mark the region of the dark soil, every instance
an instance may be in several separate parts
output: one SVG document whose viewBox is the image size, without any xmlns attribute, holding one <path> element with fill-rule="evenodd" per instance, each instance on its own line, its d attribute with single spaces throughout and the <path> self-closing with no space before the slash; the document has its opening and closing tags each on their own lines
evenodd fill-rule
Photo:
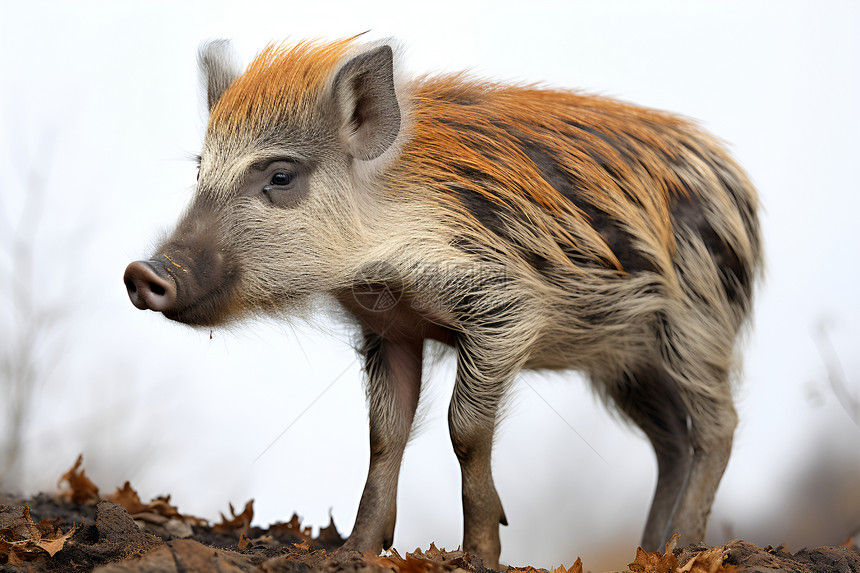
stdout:
<svg viewBox="0 0 860 573">
<path fill-rule="evenodd" d="M 31 499 L 19 499 L 0 494 L 0 572 L 37 571 L 74 572 L 95 570 L 99 573 L 142 572 L 186 573 L 216 571 L 221 572 L 386 571 L 409 572 L 460 571 L 485 572 L 480 560 L 460 551 L 440 551 L 434 546 L 402 557 L 395 552 L 383 558 L 373 554 L 337 550 L 344 540 L 332 523 L 313 538 L 295 515 L 290 522 L 273 524 L 266 529 L 249 526 L 254 511 L 250 502 L 242 513 L 215 525 L 181 514 L 164 497 L 143 505 L 127 484 L 125 494 L 131 493 L 136 502 L 128 502 L 129 496 L 112 495 L 124 505 L 91 496 L 85 503 L 73 502 L 74 492 L 60 496 L 40 494 Z M 652 553 L 638 550 L 630 572 L 707 573 L 738 571 L 770 572 L 775 571 L 860 573 L 860 552 L 855 544 L 802 550 L 792 554 L 782 548 L 763 548 L 738 540 L 721 547 L 693 546 Z M 566 571 L 582 573 L 582 564 L 578 561 Z M 529 567 L 509 571 L 536 571 Z"/>
</svg>

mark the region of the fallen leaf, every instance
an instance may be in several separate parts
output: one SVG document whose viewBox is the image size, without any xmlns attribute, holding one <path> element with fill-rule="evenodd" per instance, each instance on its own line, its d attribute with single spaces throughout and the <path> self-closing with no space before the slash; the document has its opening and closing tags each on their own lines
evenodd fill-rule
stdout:
<svg viewBox="0 0 860 573">
<path fill-rule="evenodd" d="M 73 525 L 67 534 L 63 534 L 56 529 L 45 519 L 36 525 L 32 519 L 29 507 L 23 506 L 18 522 L 0 531 L 0 556 L 5 557 L 7 564 L 19 566 L 39 558 L 46 553 L 52 557 L 65 546 L 65 542 L 76 532 L 77 526 Z"/>
<path fill-rule="evenodd" d="M 52 557 L 64 547 L 66 541 L 73 535 L 76 530 L 76 525 L 73 525 L 72 529 L 68 533 L 52 538 L 42 538 L 37 544 L 40 548 L 44 550 Z"/>
<path fill-rule="evenodd" d="M 581 558 L 578 557 L 576 561 L 569 568 L 565 568 L 563 564 L 560 564 L 558 568 L 552 569 L 551 568 L 550 573 L 583 573 Z"/>
<path fill-rule="evenodd" d="M 25 506 L 23 509 L 24 525 L 28 532 L 29 539 L 36 543 L 38 543 L 41 539 L 41 533 L 36 525 L 32 520 L 29 506 Z"/>
<path fill-rule="evenodd" d="M 117 488 L 115 492 L 104 497 L 105 500 L 121 505 L 132 515 L 146 512 L 150 508 L 141 502 L 139 495 L 131 486 L 129 481 L 126 481 L 122 488 Z"/>
<path fill-rule="evenodd" d="M 241 513 L 237 514 L 232 504 L 228 504 L 232 517 L 229 519 L 221 513 L 222 522 L 213 526 L 212 530 L 217 533 L 222 533 L 239 532 L 243 534 L 248 534 L 250 530 L 250 526 L 254 513 L 253 506 L 254 500 L 250 499 L 246 504 L 245 508 Z"/>
<path fill-rule="evenodd" d="M 4 557 L 6 560 L 6 564 L 17 567 L 25 565 L 25 561 L 19 555 L 18 547 L 14 544 L 0 539 L 0 557 Z M 25 553 L 25 556 L 32 558 Z"/>
<path fill-rule="evenodd" d="M 325 546 L 330 546 L 339 547 L 344 542 L 344 538 L 341 537 L 333 521 L 333 517 L 330 512 L 330 521 L 328 526 L 320 528 L 317 540 L 319 543 Z"/>
<path fill-rule="evenodd" d="M 270 526 L 269 531 L 275 534 L 281 534 L 285 533 L 303 540 L 313 540 L 312 532 L 312 528 L 309 526 L 302 527 L 301 520 L 295 512 L 288 522 L 280 522 Z M 341 538 L 334 529 L 333 534 L 339 539 Z M 333 532 L 326 532 L 331 537 Z M 322 536 L 323 529 L 319 532 Z M 333 521 L 329 526 L 333 526 Z"/>
<path fill-rule="evenodd" d="M 86 475 L 84 470 L 80 468 L 82 464 L 83 457 L 81 453 L 72 468 L 65 473 L 58 482 L 58 486 L 64 482 L 68 483 L 68 491 L 62 491 L 59 495 L 61 499 L 82 505 L 87 504 L 94 504 L 99 501 L 98 488 Z"/>
<path fill-rule="evenodd" d="M 679 564 L 671 549 L 677 544 L 679 535 L 675 534 L 666 545 L 665 552 L 647 552 L 639 546 L 637 552 L 634 562 L 627 565 L 632 573 L 674 573 L 679 569 Z"/>
<path fill-rule="evenodd" d="M 714 547 L 705 550 L 695 555 L 682 567 L 678 569 L 678 573 L 715 573 L 720 572 L 729 573 L 733 573 L 737 571 L 737 567 L 733 565 L 724 565 L 726 555 L 723 547 Z"/>
<path fill-rule="evenodd" d="M 117 487 L 115 492 L 104 497 L 105 500 L 122 505 L 134 519 L 160 525 L 167 522 L 171 519 L 179 519 L 191 525 L 204 525 L 208 524 L 207 520 L 192 516 L 181 514 L 178 509 L 170 503 L 170 496 L 157 496 L 148 503 L 142 503 L 138 493 L 131 487 L 130 482 L 126 481 L 122 488 Z"/>
<path fill-rule="evenodd" d="M 466 570 L 470 567 L 472 560 L 472 556 L 462 550 L 450 551 L 437 548 L 432 541 L 430 547 L 425 553 L 418 547 L 414 552 L 406 554 L 406 563 L 402 566 L 412 567 L 410 560 L 423 561 L 444 565 L 446 569 L 455 568 L 460 568 Z"/>
</svg>

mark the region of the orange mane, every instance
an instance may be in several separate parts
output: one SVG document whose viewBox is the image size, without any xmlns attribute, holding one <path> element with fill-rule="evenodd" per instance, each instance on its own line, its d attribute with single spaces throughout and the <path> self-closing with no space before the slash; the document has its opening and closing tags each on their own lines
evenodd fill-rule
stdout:
<svg viewBox="0 0 860 573">
<path fill-rule="evenodd" d="M 218 131 L 233 134 L 243 131 L 264 131 L 275 127 L 289 118 L 295 120 L 296 110 L 313 109 L 313 103 L 319 96 L 337 65 L 352 48 L 357 38 L 353 37 L 329 43 L 322 43 L 318 41 L 304 41 L 294 45 L 284 44 L 270 44 L 251 62 L 244 73 L 234 81 L 217 103 L 210 116 L 210 127 Z"/>
</svg>

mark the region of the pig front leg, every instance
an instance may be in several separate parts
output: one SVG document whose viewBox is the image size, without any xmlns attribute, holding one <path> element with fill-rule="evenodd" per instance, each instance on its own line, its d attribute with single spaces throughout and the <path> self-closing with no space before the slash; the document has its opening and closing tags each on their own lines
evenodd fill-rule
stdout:
<svg viewBox="0 0 860 573">
<path fill-rule="evenodd" d="M 366 373 L 370 428 L 370 464 L 367 481 L 361 498 L 353 531 L 344 544 L 345 549 L 364 551 L 370 549 L 377 553 L 392 546 L 396 515 L 396 492 L 402 457 L 408 440 L 418 401 L 421 381 L 423 339 L 386 340 L 373 332 L 365 333 L 364 344 L 360 351 L 364 355 Z"/>
<path fill-rule="evenodd" d="M 508 523 L 492 477 L 491 458 L 493 438 L 500 403 L 517 369 L 511 360 L 516 352 L 486 352 L 476 345 L 461 338 L 457 343 L 458 361 L 457 376 L 448 414 L 451 440 L 461 468 L 463 513 L 463 550 L 481 558 L 485 567 L 498 570 L 500 550 L 499 526 Z"/>
</svg>

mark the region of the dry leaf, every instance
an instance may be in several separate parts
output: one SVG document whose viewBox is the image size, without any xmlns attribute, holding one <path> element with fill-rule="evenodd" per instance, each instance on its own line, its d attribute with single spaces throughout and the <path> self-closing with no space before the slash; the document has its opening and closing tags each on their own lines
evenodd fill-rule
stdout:
<svg viewBox="0 0 860 573">
<path fill-rule="evenodd" d="M 581 558 L 578 557 L 576 561 L 569 568 L 565 568 L 563 564 L 560 564 L 558 568 L 551 569 L 550 573 L 583 573 Z"/>
<path fill-rule="evenodd" d="M 465 552 L 460 550 L 452 551 L 437 548 L 432 541 L 430 547 L 425 553 L 418 547 L 414 552 L 406 554 L 406 558 L 403 563 L 399 565 L 400 569 L 412 567 L 414 571 L 415 564 L 411 561 L 421 561 L 435 563 L 434 567 L 443 567 L 447 570 L 453 568 L 457 568 L 468 570 L 472 562 L 472 556 Z M 392 549 L 392 552 L 399 557 L 396 551 Z"/>
<path fill-rule="evenodd" d="M 5 557 L 7 565 L 16 566 L 22 566 L 25 564 L 25 560 L 31 560 L 36 558 L 23 551 L 23 555 L 19 555 L 18 547 L 14 544 L 0 539 L 0 557 Z"/>
<path fill-rule="evenodd" d="M 62 534 L 45 519 L 36 525 L 32 519 L 29 508 L 25 506 L 22 510 L 20 521 L 13 527 L 7 527 L 0 531 L 0 556 L 6 557 L 7 564 L 20 566 L 27 562 L 43 557 L 46 552 L 51 558 L 64 547 L 65 543 L 76 532 L 77 526 L 73 525 L 68 533 Z"/>
<path fill-rule="evenodd" d="M 254 501 L 252 498 L 246 505 L 242 513 L 237 514 L 232 504 L 228 505 L 233 518 L 229 519 L 221 513 L 222 522 L 213 526 L 212 530 L 217 533 L 227 533 L 240 531 L 243 534 L 248 534 L 250 529 L 250 524 L 253 518 L 254 513 L 253 506 Z"/>
<path fill-rule="evenodd" d="M 23 509 L 23 513 L 24 521 L 23 525 L 27 530 L 29 539 L 37 543 L 41 540 L 41 533 L 32 519 L 29 506 L 25 506 Z"/>
<path fill-rule="evenodd" d="M 387 553 L 387 555 L 379 556 L 372 552 L 367 551 L 362 554 L 365 563 L 370 563 L 381 567 L 385 569 L 391 569 L 399 573 L 432 573 L 444 570 L 440 560 L 434 559 L 428 559 L 427 555 L 433 553 L 433 557 L 439 558 L 444 551 L 440 551 L 432 544 L 426 555 L 420 553 L 420 549 L 415 552 L 423 556 L 419 558 L 412 554 L 407 553 L 406 558 L 402 557 L 393 546 Z"/>
<path fill-rule="evenodd" d="M 634 562 L 627 565 L 632 573 L 671 573 L 676 572 L 679 568 L 679 564 L 672 551 L 677 542 L 679 535 L 675 534 L 666 545 L 664 554 L 658 551 L 649 553 L 640 547 L 637 548 L 637 553 Z"/>
<path fill-rule="evenodd" d="M 131 487 L 130 482 L 126 481 L 122 488 L 117 488 L 115 492 L 104 497 L 105 500 L 122 505 L 133 519 L 140 520 L 160 525 L 172 519 L 178 519 L 191 525 L 208 525 L 207 520 L 188 515 L 184 515 L 179 512 L 178 508 L 170 504 L 170 496 L 157 496 L 148 503 L 142 503 L 138 493 Z"/>
<path fill-rule="evenodd" d="M 44 550 L 52 557 L 64 547 L 66 541 L 71 538 L 76 529 L 74 524 L 72 528 L 68 533 L 52 538 L 42 538 L 37 544 L 40 548 Z"/>
<path fill-rule="evenodd" d="M 684 566 L 679 569 L 679 573 L 715 573 L 720 572 L 729 573 L 733 573 L 737 571 L 737 567 L 733 565 L 724 565 L 725 555 L 725 550 L 721 547 L 715 547 L 703 551 L 697 554 L 688 561 Z"/>
<path fill-rule="evenodd" d="M 333 521 L 333 517 L 330 513 L 330 521 L 328 526 L 320 528 L 317 540 L 322 545 L 340 546 L 344 542 L 344 538 L 341 537 Z"/>
<path fill-rule="evenodd" d="M 115 492 L 104 497 L 105 500 L 122 505 L 128 513 L 132 515 L 146 512 L 150 508 L 142 503 L 137 492 L 130 486 L 130 482 L 126 481 L 122 488 L 117 488 Z"/>
<path fill-rule="evenodd" d="M 58 482 L 58 486 L 64 482 L 68 482 L 68 490 L 59 494 L 61 498 L 78 504 L 94 504 L 99 501 L 98 488 L 85 474 L 85 470 L 80 469 L 83 457 L 81 453 L 72 468 L 65 473 Z"/>
<path fill-rule="evenodd" d="M 239 550 L 246 549 L 249 544 L 249 540 L 248 539 L 244 534 L 240 534 L 240 538 L 237 544 Z"/>
<path fill-rule="evenodd" d="M 286 532 L 303 540 L 313 540 L 312 531 L 312 527 L 308 526 L 302 527 L 300 518 L 295 512 L 288 522 L 282 522 L 274 524 L 269 527 L 269 532 L 277 534 Z M 340 538 L 335 528 L 332 534 Z M 323 529 L 319 532 L 322 536 Z M 327 532 L 329 536 L 332 532 Z M 333 522 L 329 526 L 333 526 Z"/>
</svg>

